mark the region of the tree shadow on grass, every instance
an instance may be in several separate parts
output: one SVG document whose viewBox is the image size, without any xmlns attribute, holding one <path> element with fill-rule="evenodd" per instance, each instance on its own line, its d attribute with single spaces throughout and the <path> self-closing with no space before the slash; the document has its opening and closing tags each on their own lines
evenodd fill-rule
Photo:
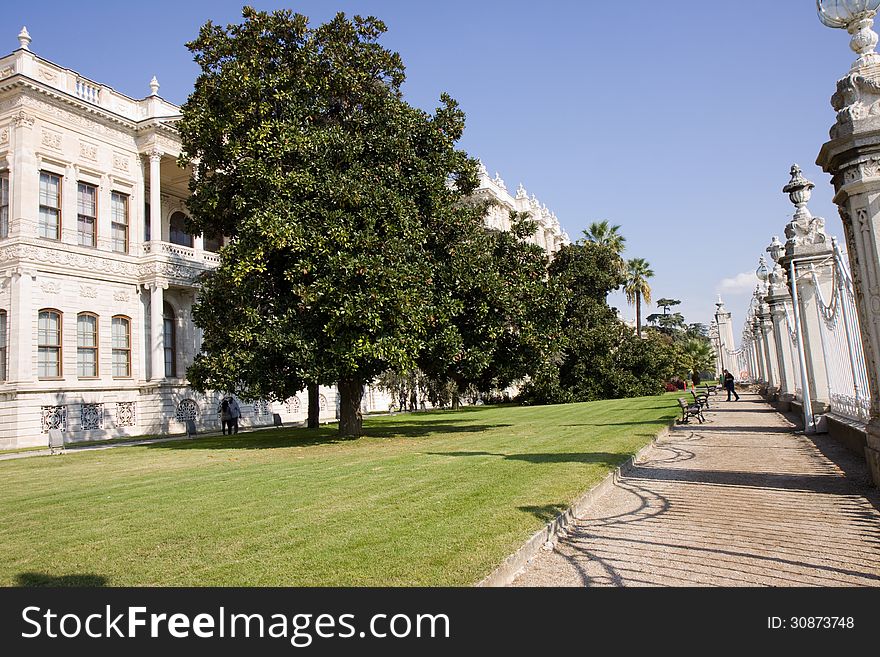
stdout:
<svg viewBox="0 0 880 657">
<path fill-rule="evenodd" d="M 105 577 L 93 574 L 83 574 L 53 575 L 42 573 L 27 572 L 16 575 L 17 585 L 23 587 L 103 587 L 107 586 L 107 580 Z"/>
<path fill-rule="evenodd" d="M 535 464 L 571 463 L 594 464 L 599 464 L 609 467 L 615 467 L 624 461 L 630 455 L 600 452 L 570 453 L 542 453 L 520 454 L 507 454 L 479 451 L 460 451 L 456 452 L 430 452 L 426 454 L 436 456 L 463 457 L 494 456 L 504 460 L 519 461 Z"/>
<path fill-rule="evenodd" d="M 519 506 L 517 509 L 524 512 L 532 514 L 545 524 L 554 520 L 562 513 L 568 509 L 568 505 L 560 503 L 537 506 Z"/>
<path fill-rule="evenodd" d="M 320 429 L 293 428 L 265 429 L 243 433 L 231 436 L 213 436 L 200 438 L 154 443 L 146 446 L 152 449 L 162 449 L 179 450 L 244 449 L 248 450 L 319 446 L 353 442 L 358 439 L 340 437 L 334 428 L 325 427 Z M 363 438 L 425 438 L 436 434 L 475 433 L 512 426 L 508 424 L 472 424 L 448 418 L 401 423 L 392 423 L 368 424 L 364 426 Z"/>
</svg>

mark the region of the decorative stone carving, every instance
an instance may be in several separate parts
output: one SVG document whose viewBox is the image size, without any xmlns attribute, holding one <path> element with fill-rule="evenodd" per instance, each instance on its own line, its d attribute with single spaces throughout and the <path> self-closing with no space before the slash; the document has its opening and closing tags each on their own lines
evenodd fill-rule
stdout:
<svg viewBox="0 0 880 657">
<path fill-rule="evenodd" d="M 23 110 L 21 110 L 13 115 L 12 120 L 13 124 L 17 127 L 26 127 L 31 128 L 34 124 L 35 120 L 35 116 Z"/>
<path fill-rule="evenodd" d="M 38 74 L 40 78 L 46 81 L 51 82 L 56 80 L 57 76 L 57 72 L 51 69 L 44 67 L 40 67 L 38 70 Z"/>
<path fill-rule="evenodd" d="M 80 156 L 86 159 L 93 161 L 97 161 L 97 147 L 96 145 L 80 141 Z"/>
<path fill-rule="evenodd" d="M 6 66 L 0 70 L 0 79 L 5 79 L 3 78 L 9 77 L 15 73 L 15 70 L 13 66 Z"/>
<path fill-rule="evenodd" d="M 116 427 L 136 426 L 136 411 L 135 402 L 116 402 Z"/>
<path fill-rule="evenodd" d="M 176 410 L 175 416 L 178 421 L 183 422 L 190 420 L 196 420 L 198 416 L 198 407 L 195 401 L 191 399 L 184 399 L 179 404 Z"/>
<path fill-rule="evenodd" d="M 50 281 L 45 281 L 40 283 L 40 289 L 46 294 L 50 294 L 55 295 L 61 293 L 61 287 L 59 283 Z"/>
<path fill-rule="evenodd" d="M 80 430 L 95 430 L 103 428 L 104 411 L 103 404 L 82 404 L 80 418 Z"/>
<path fill-rule="evenodd" d="M 791 201 L 797 208 L 792 220 L 785 228 L 786 241 L 786 255 L 791 256 L 796 253 L 800 254 L 827 250 L 827 235 L 824 228 L 825 223 L 823 218 L 813 216 L 807 206 L 814 184 L 802 176 L 799 166 L 795 164 L 791 169 L 791 180 L 783 189 L 783 193 L 788 194 Z"/>
<path fill-rule="evenodd" d="M 61 134 L 56 132 L 45 129 L 43 129 L 41 137 L 41 144 L 50 148 L 57 150 L 61 150 Z"/>
<path fill-rule="evenodd" d="M 51 430 L 56 429 L 63 431 L 67 431 L 67 411 L 65 406 L 41 406 L 41 427 L 42 433 L 47 433 Z"/>
<path fill-rule="evenodd" d="M 14 244 L 0 249 L 0 262 L 18 260 L 32 261 L 54 264 L 73 270 L 84 270 L 133 277 L 137 277 L 146 265 L 137 265 L 113 259 L 64 251 L 52 248 L 47 248 L 24 244 Z"/>
<path fill-rule="evenodd" d="M 91 286 L 82 285 L 80 288 L 80 296 L 86 298 L 92 299 L 97 298 L 98 294 L 97 289 Z"/>
<path fill-rule="evenodd" d="M 3 144 L 8 143 L 9 139 L 9 129 L 7 128 L 4 128 L 0 129 L 0 144 Z"/>
<path fill-rule="evenodd" d="M 61 122 L 73 124 L 93 134 L 99 134 L 125 144 L 129 144 L 133 141 L 130 135 L 75 113 L 66 110 L 53 104 L 28 96 L 22 96 L 21 104 L 57 117 Z M 34 122 L 31 116 L 31 124 Z"/>
<path fill-rule="evenodd" d="M 128 302 L 130 298 L 129 293 L 123 290 L 119 290 L 114 293 L 113 298 L 115 301 L 122 302 Z"/>
<path fill-rule="evenodd" d="M 130 165 L 130 158 L 126 155 L 118 153 L 113 153 L 113 168 L 117 170 L 122 171 L 128 172 Z"/>
<path fill-rule="evenodd" d="M 516 193 L 516 199 L 520 200 L 529 198 L 527 192 L 522 183 L 521 182 L 518 186 Z"/>
</svg>

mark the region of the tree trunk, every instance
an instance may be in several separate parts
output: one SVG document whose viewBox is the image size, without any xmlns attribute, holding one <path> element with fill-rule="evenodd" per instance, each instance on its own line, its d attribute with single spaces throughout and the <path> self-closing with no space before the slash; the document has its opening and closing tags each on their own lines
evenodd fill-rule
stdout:
<svg viewBox="0 0 880 657">
<path fill-rule="evenodd" d="M 338 384 L 340 399 L 339 436 L 359 437 L 362 433 L 362 425 L 361 402 L 363 394 L 363 386 L 359 379 L 343 379 Z"/>
<path fill-rule="evenodd" d="M 636 295 L 636 320 L 637 336 L 641 339 L 641 294 L 637 292 Z"/>
<path fill-rule="evenodd" d="M 319 388 L 318 384 L 310 384 L 307 386 L 308 394 L 308 410 L 307 427 L 311 429 L 319 427 L 319 417 L 320 413 L 319 398 Z"/>
</svg>

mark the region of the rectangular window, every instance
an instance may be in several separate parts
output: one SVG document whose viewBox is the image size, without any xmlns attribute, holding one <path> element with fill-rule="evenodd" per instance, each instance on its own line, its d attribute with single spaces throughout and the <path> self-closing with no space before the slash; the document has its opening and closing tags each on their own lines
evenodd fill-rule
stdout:
<svg viewBox="0 0 880 657">
<path fill-rule="evenodd" d="M 111 197 L 111 234 L 112 250 L 119 253 L 128 253 L 129 229 L 129 221 L 128 212 L 129 200 L 128 196 L 117 192 L 112 192 Z"/>
<path fill-rule="evenodd" d="M 55 311 L 40 311 L 38 322 L 38 377 L 43 378 L 58 378 L 62 376 L 61 359 L 61 314 Z"/>
<path fill-rule="evenodd" d="M 0 311 L 0 382 L 5 382 L 7 379 L 7 315 L 6 311 Z"/>
<path fill-rule="evenodd" d="M 0 173 L 0 239 L 8 237 L 9 231 L 9 176 L 8 172 Z"/>
<path fill-rule="evenodd" d="M 78 214 L 77 222 L 78 242 L 80 245 L 92 247 L 96 245 L 97 187 L 79 181 L 77 190 Z"/>
<path fill-rule="evenodd" d="M 48 239 L 59 240 L 61 233 L 61 177 L 47 172 L 41 172 L 39 187 L 39 236 Z"/>
<path fill-rule="evenodd" d="M 131 376 L 131 364 L 130 319 L 123 317 L 112 317 L 112 355 L 113 377 L 126 378 Z"/>
<path fill-rule="evenodd" d="M 80 314 L 77 318 L 77 376 L 87 378 L 93 378 L 98 376 L 98 320 L 96 316 L 89 314 Z"/>
<path fill-rule="evenodd" d="M 149 203 L 145 203 L 144 226 L 144 241 L 147 242 L 151 241 L 151 212 Z"/>
<path fill-rule="evenodd" d="M 165 377 L 176 377 L 176 355 L 175 342 L 176 338 L 175 321 L 173 317 L 165 317 L 163 321 L 164 346 Z"/>
</svg>

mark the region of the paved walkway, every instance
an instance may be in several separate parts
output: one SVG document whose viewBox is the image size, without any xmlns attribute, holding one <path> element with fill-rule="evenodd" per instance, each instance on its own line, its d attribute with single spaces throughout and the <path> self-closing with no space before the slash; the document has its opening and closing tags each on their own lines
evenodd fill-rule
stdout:
<svg viewBox="0 0 880 657">
<path fill-rule="evenodd" d="M 706 424 L 679 425 L 579 520 L 567 537 L 560 538 L 553 552 L 541 552 L 516 580 L 513 586 L 880 586 L 880 493 L 869 484 L 865 463 L 824 435 L 810 439 L 794 433 L 793 426 L 755 395 L 742 393 L 740 402 L 724 402 L 722 396 L 713 397 Z"/>
</svg>

